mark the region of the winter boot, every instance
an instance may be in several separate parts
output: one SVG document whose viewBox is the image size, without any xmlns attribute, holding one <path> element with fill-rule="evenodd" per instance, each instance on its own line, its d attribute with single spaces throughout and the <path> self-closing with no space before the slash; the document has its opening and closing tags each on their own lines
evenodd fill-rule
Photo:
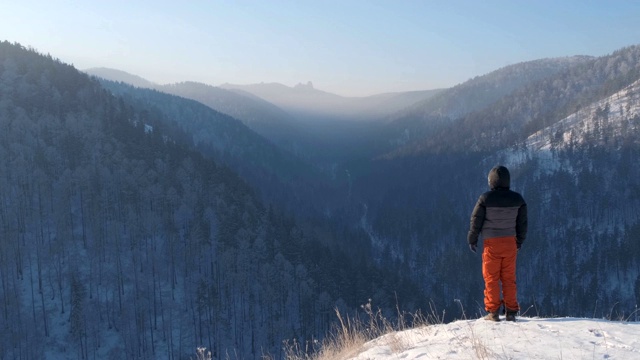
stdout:
<svg viewBox="0 0 640 360">
<path fill-rule="evenodd" d="M 499 322 L 500 320 L 498 311 L 493 311 L 495 312 L 490 312 L 483 318 L 486 320 L 490 321 Z"/>
<path fill-rule="evenodd" d="M 511 321 L 515 322 L 516 321 L 516 317 L 517 311 L 514 311 L 507 309 L 506 314 L 506 321 Z"/>
</svg>

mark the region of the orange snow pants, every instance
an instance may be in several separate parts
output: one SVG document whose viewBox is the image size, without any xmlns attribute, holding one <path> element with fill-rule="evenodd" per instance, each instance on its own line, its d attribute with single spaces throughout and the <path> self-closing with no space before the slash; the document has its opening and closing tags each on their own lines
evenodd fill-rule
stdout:
<svg viewBox="0 0 640 360">
<path fill-rule="evenodd" d="M 485 297 L 484 301 L 486 311 L 491 312 L 495 312 L 499 310 L 502 303 L 501 298 L 500 282 L 502 285 L 502 293 L 505 306 L 508 310 L 519 311 L 519 305 L 517 301 L 516 276 L 516 268 L 517 248 L 515 236 L 509 236 L 495 238 L 485 239 L 483 243 L 482 266 L 485 288 L 484 293 Z"/>
</svg>

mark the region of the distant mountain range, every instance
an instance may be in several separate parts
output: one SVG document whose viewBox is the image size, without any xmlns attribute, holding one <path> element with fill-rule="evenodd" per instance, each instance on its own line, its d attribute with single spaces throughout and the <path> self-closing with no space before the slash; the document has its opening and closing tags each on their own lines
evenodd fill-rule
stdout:
<svg viewBox="0 0 640 360">
<path fill-rule="evenodd" d="M 138 76 L 114 69 L 102 68 L 94 68 L 83 70 L 89 74 L 113 81 L 122 82 L 138 87 L 151 88 L 190 98 L 203 102 L 217 110 L 226 113 L 242 120 L 249 118 L 258 121 L 253 114 L 232 113 L 238 110 L 238 106 L 232 104 L 238 104 L 249 108 L 254 107 L 263 111 L 265 101 L 283 110 L 298 121 L 325 119 L 336 120 L 380 120 L 393 113 L 414 104 L 428 99 L 442 91 L 441 89 L 380 94 L 366 97 L 345 97 L 315 89 L 311 82 L 290 87 L 279 83 L 265 83 L 245 85 L 223 84 L 218 87 L 192 82 L 164 85 L 156 84 Z M 262 107 L 250 103 L 247 98 L 255 101 L 262 100 Z M 279 121 L 286 116 L 278 114 Z M 271 108 L 267 113 L 275 111 Z M 205 89 L 210 94 L 204 94 Z M 259 121 L 269 121 L 263 118 Z"/>
<path fill-rule="evenodd" d="M 198 101 L 217 111 L 232 116 L 282 148 L 304 158 L 321 162 L 321 167 L 329 167 L 351 149 L 358 148 L 358 157 L 370 154 L 378 147 L 376 137 L 371 135 L 377 133 L 382 125 L 389 120 L 390 115 L 411 105 L 429 98 L 443 90 L 431 90 L 381 94 L 362 98 L 344 97 L 315 89 L 311 83 L 301 84 L 291 87 L 276 83 L 247 85 L 235 85 L 225 84 L 219 87 L 193 82 L 187 82 L 164 85 L 155 84 L 140 77 L 119 70 L 103 68 L 85 69 L 86 73 L 108 80 L 126 83 L 137 87 L 148 88 Z M 368 135 L 352 137 L 353 133 L 365 133 Z"/>
<path fill-rule="evenodd" d="M 380 120 L 393 113 L 413 104 L 430 98 L 442 90 L 429 90 L 381 94 L 365 97 L 345 97 L 322 91 L 314 88 L 312 82 L 304 84 L 300 83 L 293 87 L 289 87 L 278 83 L 266 83 L 246 85 L 222 84 L 223 88 L 250 93 L 271 102 L 303 119 L 320 119 L 325 118 L 355 120 Z"/>
</svg>

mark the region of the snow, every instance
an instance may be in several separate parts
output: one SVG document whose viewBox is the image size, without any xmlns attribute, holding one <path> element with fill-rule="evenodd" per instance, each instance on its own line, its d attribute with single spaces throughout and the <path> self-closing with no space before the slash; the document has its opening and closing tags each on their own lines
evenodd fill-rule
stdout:
<svg viewBox="0 0 640 360">
<path fill-rule="evenodd" d="M 632 322 L 574 318 L 522 318 L 514 323 L 503 321 L 497 323 L 481 319 L 473 320 L 462 320 L 446 324 L 429 325 L 424 327 L 392 333 L 366 343 L 360 353 L 350 360 L 403 359 L 585 359 L 640 359 L 640 322 Z"/>
<path fill-rule="evenodd" d="M 556 146 L 565 147 L 573 140 L 578 144 L 586 142 L 585 135 L 594 131 L 598 110 L 601 110 L 608 106 L 609 107 L 608 118 L 609 125 L 616 127 L 619 135 L 622 122 L 640 114 L 640 79 L 622 90 L 608 97 L 593 103 L 584 109 L 572 114 L 547 128 L 539 131 L 529 137 L 526 142 L 526 147 L 542 150 L 548 150 L 552 147 L 550 137 L 554 136 L 558 131 L 562 134 L 560 143 Z M 570 133 L 572 129 L 575 133 Z"/>
<path fill-rule="evenodd" d="M 513 148 L 502 150 L 498 154 L 487 159 L 486 163 L 494 163 L 498 159 L 509 168 L 516 168 L 530 159 L 534 156 L 544 171 L 550 172 L 562 169 L 573 173 L 573 164 L 565 162 L 561 164 L 553 153 L 553 149 L 559 150 L 564 149 L 573 144 L 579 145 L 592 140 L 595 136 L 597 142 L 602 142 L 603 138 L 593 135 L 597 128 L 602 127 L 608 128 L 614 138 L 623 137 L 626 125 L 628 130 L 636 126 L 629 120 L 640 115 L 640 79 L 615 94 L 597 101 L 574 113 L 531 135 L 521 144 Z M 608 107 L 606 123 L 598 119 L 598 114 Z M 588 141 L 590 134 L 592 139 Z"/>
</svg>

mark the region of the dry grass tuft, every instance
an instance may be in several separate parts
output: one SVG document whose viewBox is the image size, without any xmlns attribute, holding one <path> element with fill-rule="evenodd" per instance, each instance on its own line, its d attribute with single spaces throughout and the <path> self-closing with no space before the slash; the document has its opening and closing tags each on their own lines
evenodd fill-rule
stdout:
<svg viewBox="0 0 640 360">
<path fill-rule="evenodd" d="M 380 310 L 373 310 L 370 298 L 368 303 L 361 306 L 367 316 L 366 321 L 358 318 L 344 318 L 337 308 L 335 311 L 340 324 L 319 344 L 302 346 L 295 341 L 285 343 L 285 359 L 290 360 L 342 360 L 354 357 L 361 352 L 367 342 L 386 335 L 383 340 L 393 353 L 399 353 L 407 349 L 410 344 L 397 332 L 413 328 L 421 328 L 440 320 L 438 315 L 434 313 L 430 316 L 424 317 L 420 311 L 410 314 L 398 311 L 398 320 L 394 323 L 385 318 Z M 410 319 L 409 324 L 406 319 Z"/>
</svg>

